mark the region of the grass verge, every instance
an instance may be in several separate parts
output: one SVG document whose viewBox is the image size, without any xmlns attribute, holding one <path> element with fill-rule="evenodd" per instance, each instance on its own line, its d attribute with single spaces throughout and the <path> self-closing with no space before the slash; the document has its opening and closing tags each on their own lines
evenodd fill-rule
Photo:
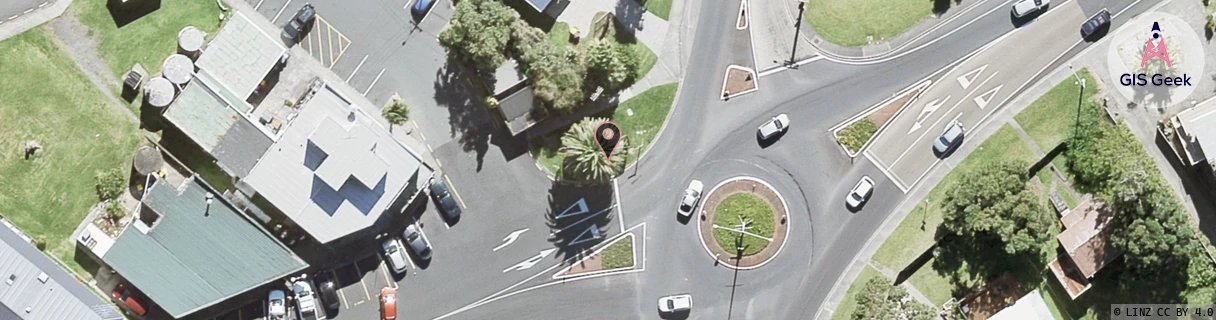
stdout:
<svg viewBox="0 0 1216 320">
<path fill-rule="evenodd" d="M 602 260 L 602 270 L 609 270 L 634 267 L 633 234 L 628 234 L 619 239 L 599 253 Z"/>
<path fill-rule="evenodd" d="M 47 251 L 66 263 L 77 272 L 87 277 L 89 272 L 73 259 L 75 252 L 70 235 L 98 199 L 94 189 L 94 175 L 97 171 L 116 168 L 128 168 L 131 154 L 141 142 L 136 121 L 108 104 L 70 57 L 56 45 L 53 35 L 45 27 L 32 29 L 0 43 L 0 69 L 6 74 L 0 80 L 0 119 L 6 119 L 6 125 L 0 127 L 0 144 L 5 146 L 0 153 L 0 213 L 32 237 L 45 236 L 47 240 Z M 21 147 L 29 140 L 35 140 L 45 147 L 30 159 L 25 161 Z"/>
<path fill-rule="evenodd" d="M 846 298 L 842 300 L 832 314 L 832 320 L 850 320 L 853 312 L 857 306 L 854 297 L 870 279 L 884 276 L 871 266 L 866 265 L 856 278 L 850 285 L 846 293 Z"/>
<path fill-rule="evenodd" d="M 646 10 L 659 17 L 665 20 L 669 20 L 670 13 L 672 6 L 672 0 L 640 0 L 641 4 Z"/>
<path fill-rule="evenodd" d="M 674 82 L 653 87 L 629 99 L 614 108 L 595 115 L 597 117 L 605 117 L 617 124 L 633 146 L 640 146 L 644 148 L 656 137 L 664 122 L 674 101 L 679 84 Z M 549 135 L 536 139 L 534 148 L 539 162 L 546 168 L 561 178 L 561 168 L 564 157 L 558 152 L 560 145 L 560 137 L 564 130 L 559 130 Z M 638 154 L 633 154 L 626 162 L 632 162 Z"/>
<path fill-rule="evenodd" d="M 1088 85 L 1082 93 L 1080 84 L 1071 78 L 1061 82 L 1037 99 L 1013 117 L 1029 136 L 1039 145 L 1042 150 L 1046 151 L 1065 141 L 1073 133 L 1078 117 L 1077 111 L 1079 103 L 1097 103 L 1091 97 L 1098 93 L 1097 85 Z M 1081 69 L 1076 73 L 1089 84 L 1096 84 L 1095 80 L 1087 69 Z"/>
<path fill-rule="evenodd" d="M 771 206 L 760 197 L 754 194 L 746 192 L 738 192 L 728 196 L 720 202 L 714 212 L 713 223 L 718 226 L 726 228 L 737 228 L 741 220 L 748 221 L 746 230 L 749 234 L 742 234 L 743 255 L 747 256 L 761 252 L 771 241 L 754 236 L 758 235 L 766 238 L 771 238 L 774 231 L 774 220 Z M 720 228 L 714 228 L 713 233 L 715 239 L 719 246 L 733 253 L 740 236 L 738 232 Z"/>
<path fill-rule="evenodd" d="M 934 10 L 935 3 L 949 0 L 932 1 L 882 0 L 811 0 L 807 3 L 804 13 L 804 18 L 819 35 L 828 41 L 841 46 L 863 46 L 868 44 L 867 37 L 872 37 L 874 41 L 888 39 L 900 34 L 910 27 L 932 15 Z"/>
</svg>

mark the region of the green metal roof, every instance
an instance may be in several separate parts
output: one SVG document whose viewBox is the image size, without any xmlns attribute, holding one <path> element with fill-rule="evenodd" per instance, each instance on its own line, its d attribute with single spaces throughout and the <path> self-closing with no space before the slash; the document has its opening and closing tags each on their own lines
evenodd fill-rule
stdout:
<svg viewBox="0 0 1216 320">
<path fill-rule="evenodd" d="M 160 180 L 147 190 L 143 200 L 145 211 L 150 209 L 161 216 L 147 229 L 140 220 L 130 224 L 103 258 L 105 262 L 172 316 L 180 318 L 261 285 L 306 268 L 307 264 L 265 230 L 234 209 L 217 193 L 208 211 L 205 201 L 206 193 L 215 191 L 196 178 L 185 181 L 180 189 Z"/>
</svg>

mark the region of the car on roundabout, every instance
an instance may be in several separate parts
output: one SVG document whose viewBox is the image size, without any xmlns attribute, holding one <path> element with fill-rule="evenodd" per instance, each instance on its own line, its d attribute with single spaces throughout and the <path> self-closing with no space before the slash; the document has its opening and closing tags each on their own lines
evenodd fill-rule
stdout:
<svg viewBox="0 0 1216 320">
<path fill-rule="evenodd" d="M 846 203 L 850 209 L 858 209 L 865 204 L 873 193 L 875 184 L 873 180 L 868 176 L 863 176 L 860 180 L 851 190 L 849 194 L 846 198 Z"/>
<path fill-rule="evenodd" d="M 1081 27 L 1081 34 L 1083 39 L 1090 40 L 1096 36 L 1102 29 L 1110 25 L 1112 17 L 1109 11 L 1105 8 L 1092 16 L 1083 23 Z"/>
<path fill-rule="evenodd" d="M 686 313 L 691 311 L 692 298 L 690 294 L 678 294 L 676 295 L 672 295 L 659 298 L 658 303 L 658 309 L 661 314 L 668 315 Z"/>
<path fill-rule="evenodd" d="M 779 134 L 786 132 L 789 128 L 790 122 L 788 115 L 783 113 L 773 117 L 758 128 L 757 135 L 760 140 L 768 140 Z"/>
<path fill-rule="evenodd" d="M 694 179 L 689 184 L 689 185 L 685 190 L 676 212 L 683 218 L 691 218 L 702 197 L 703 187 L 703 183 L 699 180 Z"/>
</svg>

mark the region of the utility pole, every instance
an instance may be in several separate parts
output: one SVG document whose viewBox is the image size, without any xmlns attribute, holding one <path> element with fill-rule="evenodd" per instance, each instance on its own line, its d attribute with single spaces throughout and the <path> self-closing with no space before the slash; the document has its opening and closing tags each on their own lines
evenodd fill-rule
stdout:
<svg viewBox="0 0 1216 320">
<path fill-rule="evenodd" d="M 1084 99 L 1084 94 L 1086 86 L 1086 82 L 1085 79 L 1079 77 L 1071 63 L 1069 63 L 1068 66 L 1080 86 L 1080 90 L 1079 95 L 1077 106 L 1077 113 L 1073 133 L 1073 137 L 1076 137 L 1079 130 L 1080 121 L 1080 117 L 1082 110 L 1082 106 Z"/>
<path fill-rule="evenodd" d="M 795 64 L 797 46 L 799 41 L 800 31 L 804 19 L 802 18 L 805 10 L 806 0 L 798 0 L 798 7 L 799 13 L 796 20 L 795 25 L 796 30 L 795 31 L 793 41 L 793 45 L 790 58 L 788 62 L 788 67 L 793 68 L 798 68 Z"/>
</svg>

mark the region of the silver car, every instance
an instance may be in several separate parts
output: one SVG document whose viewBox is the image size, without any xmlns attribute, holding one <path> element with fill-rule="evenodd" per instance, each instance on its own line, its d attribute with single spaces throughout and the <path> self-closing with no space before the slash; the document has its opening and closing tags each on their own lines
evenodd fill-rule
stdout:
<svg viewBox="0 0 1216 320">
<path fill-rule="evenodd" d="M 846 204 L 851 208 L 858 208 L 868 200 L 873 193 L 875 184 L 871 178 L 867 176 L 863 176 L 856 186 L 852 189 L 846 199 Z"/>
<path fill-rule="evenodd" d="M 1015 17 L 1020 18 L 1024 17 L 1034 12 L 1041 10 L 1049 5 L 1050 0 L 1021 0 L 1012 5 L 1012 12 Z"/>
<path fill-rule="evenodd" d="M 779 133 L 785 132 L 789 128 L 790 120 L 786 114 L 779 114 L 762 125 L 758 129 L 758 135 L 761 140 L 766 140 L 771 138 Z"/>
<path fill-rule="evenodd" d="M 270 291 L 268 295 L 267 318 L 269 320 L 285 320 L 287 316 L 286 295 L 283 290 L 275 289 Z"/>
<path fill-rule="evenodd" d="M 408 225 L 403 233 L 403 237 L 412 250 L 423 260 L 430 260 L 432 255 L 432 249 L 428 239 L 422 231 L 415 224 Z"/>
<path fill-rule="evenodd" d="M 674 295 L 662 297 L 658 301 L 658 308 L 661 313 L 668 314 L 674 313 L 687 312 L 691 310 L 691 303 L 692 299 L 690 294 L 681 294 L 679 295 Z"/>
<path fill-rule="evenodd" d="M 389 238 L 384 240 L 382 244 L 382 248 L 385 259 L 390 267 L 398 274 L 406 272 L 406 257 L 403 246 L 400 240 L 394 237 Z"/>
<path fill-rule="evenodd" d="M 692 180 L 685 191 L 677 210 L 678 214 L 686 218 L 691 217 L 693 213 L 698 205 L 702 195 L 703 187 L 703 183 L 698 180 Z"/>
<path fill-rule="evenodd" d="M 965 130 L 963 125 L 959 120 L 954 120 L 946 126 L 942 134 L 938 138 L 934 140 L 933 149 L 940 156 L 944 156 L 959 145 L 963 139 Z"/>
</svg>

